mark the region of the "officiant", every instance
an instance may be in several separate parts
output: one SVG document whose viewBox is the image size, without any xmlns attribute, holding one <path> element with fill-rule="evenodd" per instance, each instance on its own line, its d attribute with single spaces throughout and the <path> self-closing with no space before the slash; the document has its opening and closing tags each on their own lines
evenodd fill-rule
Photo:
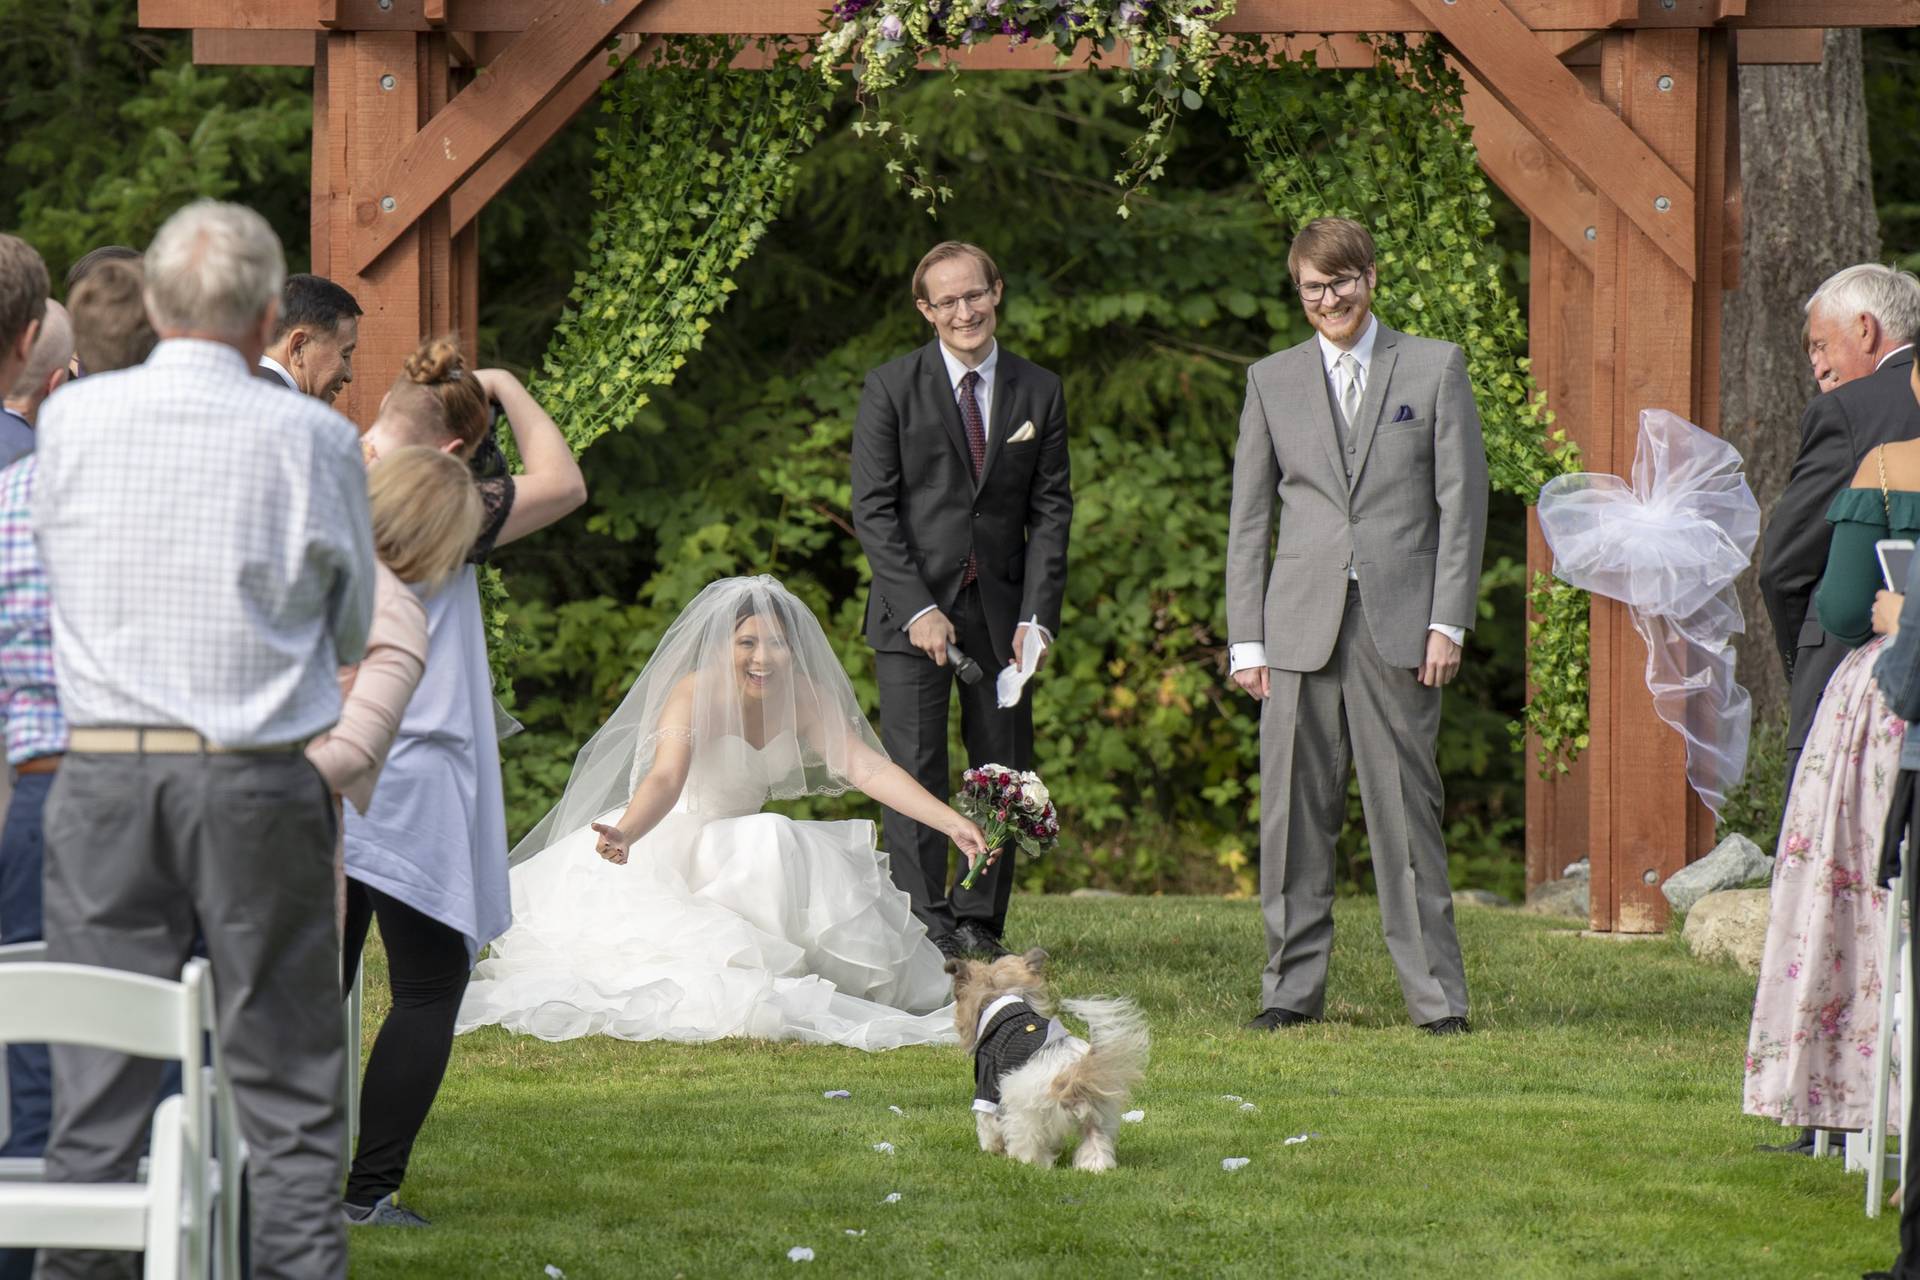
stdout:
<svg viewBox="0 0 1920 1280">
<path fill-rule="evenodd" d="M 853 525 L 873 571 L 864 629 L 876 657 L 882 746 L 930 792 L 944 801 L 949 795 L 948 711 L 958 652 L 990 671 L 1014 661 L 1032 627 L 1049 647 L 1059 631 L 1072 509 L 1066 409 L 1060 377 L 997 346 L 996 331 L 1005 284 L 987 252 L 964 242 L 944 242 L 927 252 L 912 275 L 913 304 L 933 331 L 931 342 L 868 373 L 853 432 Z M 947 837 L 888 809 L 883 829 L 895 885 L 907 893 L 933 941 L 947 955 L 1006 953 L 1001 941 L 1014 877 L 1009 858 L 970 890 L 951 885 Z M 1033 725 L 1029 701 L 1001 709 L 992 679 L 967 680 L 963 662 L 958 694 L 968 763 L 1031 768 Z"/>
</svg>

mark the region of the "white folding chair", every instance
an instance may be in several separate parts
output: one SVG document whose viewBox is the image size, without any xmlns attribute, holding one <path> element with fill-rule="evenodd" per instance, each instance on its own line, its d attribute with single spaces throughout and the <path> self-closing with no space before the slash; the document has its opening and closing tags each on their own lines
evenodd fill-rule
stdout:
<svg viewBox="0 0 1920 1280">
<path fill-rule="evenodd" d="M 1911 1015 L 1911 997 L 1906 979 L 1910 941 L 1908 924 L 1903 919 L 1904 877 L 1895 877 L 1889 889 L 1884 919 L 1882 991 L 1871 1124 L 1856 1161 L 1852 1135 L 1848 1143 L 1849 1169 L 1863 1163 L 1867 1177 L 1865 1215 L 1877 1219 L 1885 1198 L 1885 1180 L 1889 1165 L 1888 1144 L 1890 1081 L 1896 1042 L 1896 1027 L 1904 1028 Z M 1913 1064 L 1901 1062 L 1901 1149 L 1915 1139 L 1904 1132 L 1906 1118 L 1912 1113 L 1906 1104 L 1911 1097 Z"/>
<path fill-rule="evenodd" d="M 205 960 L 191 960 L 177 982 L 103 968 L 32 961 L 0 964 L 0 1041 L 75 1045 L 181 1062 L 182 1093 L 166 1100 L 154 1113 L 146 1182 L 101 1183 L 0 1182 L 0 1244 L 11 1246 L 146 1251 L 146 1275 L 172 1277 L 183 1274 L 197 1278 L 210 1274 L 209 1201 L 214 1176 L 211 1152 L 213 1107 L 202 1043 L 211 1020 L 208 969 Z"/>
<path fill-rule="evenodd" d="M 346 1070 L 345 1074 L 346 1156 L 350 1163 L 356 1150 L 360 1113 L 362 1028 L 362 1013 L 364 986 L 364 963 L 356 966 L 354 978 L 345 1001 Z"/>
</svg>

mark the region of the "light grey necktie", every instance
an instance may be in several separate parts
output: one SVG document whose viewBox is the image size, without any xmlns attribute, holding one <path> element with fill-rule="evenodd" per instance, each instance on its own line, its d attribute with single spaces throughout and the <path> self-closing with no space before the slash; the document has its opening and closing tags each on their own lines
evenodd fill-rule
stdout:
<svg viewBox="0 0 1920 1280">
<path fill-rule="evenodd" d="M 1361 383 L 1361 368 L 1355 356 L 1349 352 L 1338 357 L 1337 366 L 1343 374 L 1343 383 L 1340 393 L 1340 407 L 1347 433 L 1351 434 L 1359 416 L 1363 391 Z"/>
</svg>

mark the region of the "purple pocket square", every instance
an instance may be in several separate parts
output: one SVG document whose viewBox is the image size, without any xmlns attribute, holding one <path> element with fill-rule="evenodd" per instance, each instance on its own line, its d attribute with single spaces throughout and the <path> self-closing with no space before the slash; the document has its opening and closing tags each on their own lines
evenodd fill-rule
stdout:
<svg viewBox="0 0 1920 1280">
<path fill-rule="evenodd" d="M 1403 404 L 1398 409 L 1395 416 L 1392 420 L 1395 423 L 1412 420 L 1415 415 L 1410 405 Z"/>
</svg>

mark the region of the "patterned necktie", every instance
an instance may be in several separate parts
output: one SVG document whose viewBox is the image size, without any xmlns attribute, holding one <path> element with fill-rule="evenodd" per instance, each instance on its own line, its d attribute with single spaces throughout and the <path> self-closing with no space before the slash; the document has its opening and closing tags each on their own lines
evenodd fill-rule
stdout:
<svg viewBox="0 0 1920 1280">
<path fill-rule="evenodd" d="M 1344 382 L 1340 394 L 1340 407 L 1347 433 L 1351 435 L 1359 416 L 1363 391 L 1360 366 L 1355 356 L 1351 352 L 1341 354 L 1337 363 L 1344 376 Z"/>
<path fill-rule="evenodd" d="M 984 464 L 986 449 L 986 436 L 983 417 L 974 391 L 982 379 L 977 371 L 970 370 L 960 380 L 958 402 L 966 431 L 971 458 L 974 480 L 978 483 Z M 962 583 L 963 588 L 977 580 L 977 562 L 970 547 Z"/>
</svg>

